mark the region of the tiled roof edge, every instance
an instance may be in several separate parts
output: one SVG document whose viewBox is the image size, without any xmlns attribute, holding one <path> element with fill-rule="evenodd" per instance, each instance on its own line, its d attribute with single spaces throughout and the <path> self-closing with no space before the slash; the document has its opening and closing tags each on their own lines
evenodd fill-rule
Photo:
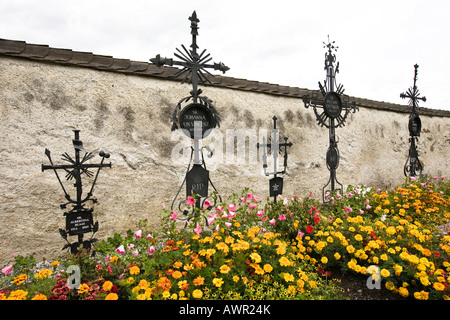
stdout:
<svg viewBox="0 0 450 320">
<path fill-rule="evenodd" d="M 160 78 L 168 80 L 179 81 L 173 76 L 179 69 L 172 67 L 158 67 L 152 63 L 135 61 L 127 59 L 120 59 L 109 56 L 99 55 L 88 52 L 75 51 L 68 49 L 52 48 L 47 45 L 29 44 L 24 41 L 9 40 L 0 38 L 0 55 L 15 57 L 48 62 L 67 65 L 91 68 L 106 71 L 116 72 Z M 222 76 L 215 76 L 210 79 L 212 86 L 219 87 L 290 97 L 299 98 L 317 91 L 295 87 L 284 86 L 265 82 L 261 82 Z M 395 112 L 408 113 L 411 111 L 409 106 L 354 97 L 350 97 L 350 101 L 355 103 L 357 106 Z M 420 108 L 420 114 L 429 116 L 450 117 L 450 111 L 425 108 Z"/>
</svg>

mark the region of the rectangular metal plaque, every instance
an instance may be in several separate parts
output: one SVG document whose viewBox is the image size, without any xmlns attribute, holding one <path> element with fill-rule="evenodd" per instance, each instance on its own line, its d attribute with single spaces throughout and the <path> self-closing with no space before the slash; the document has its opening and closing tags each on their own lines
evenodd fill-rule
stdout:
<svg viewBox="0 0 450 320">
<path fill-rule="evenodd" d="M 198 164 L 194 164 L 191 170 L 187 173 L 186 178 L 186 195 L 189 196 L 193 193 L 193 194 L 197 194 L 203 197 L 208 197 L 208 193 L 209 171 L 205 169 L 205 168 Z"/>
<path fill-rule="evenodd" d="M 70 235 L 80 234 L 85 233 L 91 232 L 92 228 L 93 222 L 92 210 L 88 210 L 79 210 L 73 211 L 66 213 L 66 229 Z"/>
<path fill-rule="evenodd" d="M 269 180 L 270 190 L 270 196 L 277 196 L 282 194 L 283 184 L 283 178 L 279 177 L 275 177 Z"/>
</svg>

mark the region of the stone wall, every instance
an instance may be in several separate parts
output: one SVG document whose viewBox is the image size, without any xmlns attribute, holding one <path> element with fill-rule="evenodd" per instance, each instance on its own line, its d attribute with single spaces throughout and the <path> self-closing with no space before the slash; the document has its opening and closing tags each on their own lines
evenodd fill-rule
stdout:
<svg viewBox="0 0 450 320">
<path fill-rule="evenodd" d="M 136 74 L 105 71 L 0 55 L 0 103 L 1 117 L 0 138 L 0 265 L 12 262 L 12 254 L 56 257 L 65 243 L 57 231 L 65 222 L 59 205 L 66 200 L 52 171 L 41 172 L 41 164 L 49 164 L 44 152 L 47 147 L 52 153 L 54 162 L 62 164 L 59 155 L 66 152 L 73 156 L 73 129 L 78 129 L 86 151 L 105 151 L 111 154 L 112 168 L 101 171 L 94 193 L 99 202 L 94 209 L 94 218 L 99 221 L 100 227 L 96 237 L 102 239 L 113 234 L 136 228 L 138 221 L 147 216 L 155 227 L 160 219 L 162 204 L 170 205 L 184 177 L 188 159 L 173 158 L 172 152 L 181 145 L 189 146 L 189 141 L 177 132 L 171 133 L 170 114 L 179 100 L 189 95 L 190 86 L 162 78 L 141 76 Z M 318 126 L 312 109 L 305 109 L 301 98 L 214 86 L 203 88 L 204 94 L 213 100 L 222 117 L 221 126 L 202 145 L 215 144 L 215 158 L 205 158 L 211 179 L 221 194 L 225 195 L 241 190 L 244 183 L 261 196 L 268 196 L 268 178 L 263 175 L 261 162 L 253 163 L 248 158 L 235 162 L 225 156 L 219 157 L 221 147 L 225 155 L 227 134 L 232 129 L 258 130 L 272 128 L 272 115 L 278 116 L 278 129 L 294 144 L 290 150 L 284 194 L 303 196 L 311 192 L 320 198 L 322 186 L 327 182 L 329 175 L 325 161 L 325 155 L 328 145 L 328 129 Z M 390 187 L 404 182 L 403 169 L 409 146 L 406 114 L 359 105 L 359 111 L 349 116 L 345 127 L 337 129 L 341 159 L 337 174 L 338 180 L 344 184 Z M 419 156 L 425 165 L 424 173 L 430 175 L 449 174 L 449 151 L 450 133 L 448 116 L 435 116 L 429 110 L 428 115 L 422 115 L 422 133 L 419 139 Z M 97 156 L 91 162 L 99 162 L 101 157 Z"/>
</svg>

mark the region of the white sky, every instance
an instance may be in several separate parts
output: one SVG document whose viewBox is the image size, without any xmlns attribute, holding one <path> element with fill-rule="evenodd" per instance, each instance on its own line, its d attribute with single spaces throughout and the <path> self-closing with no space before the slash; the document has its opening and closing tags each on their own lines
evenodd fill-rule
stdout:
<svg viewBox="0 0 450 320">
<path fill-rule="evenodd" d="M 450 58 L 450 29 L 449 24 L 450 0 L 379 0 L 375 1 L 267 0 L 130 0 L 126 1 L 100 0 L 0 0 L 0 38 L 24 41 L 35 44 L 44 44 L 57 48 L 63 48 L 146 62 L 157 54 L 172 58 L 176 48 L 188 47 L 191 42 L 189 17 L 195 9 L 200 20 L 198 43 L 200 50 L 207 49 L 214 61 L 224 63 L 231 68 L 225 75 L 233 77 L 311 89 L 318 89 L 317 82 L 325 80 L 323 42 L 327 42 L 327 34 L 339 48 L 336 54 L 340 65 L 340 72 L 337 76 L 338 83 L 342 83 L 348 95 L 357 97 L 402 104 L 408 104 L 399 95 L 413 85 L 414 63 L 419 64 L 417 85 L 421 95 L 426 96 L 427 101 L 418 103 L 421 107 L 450 110 L 450 64 L 444 60 Z"/>
</svg>

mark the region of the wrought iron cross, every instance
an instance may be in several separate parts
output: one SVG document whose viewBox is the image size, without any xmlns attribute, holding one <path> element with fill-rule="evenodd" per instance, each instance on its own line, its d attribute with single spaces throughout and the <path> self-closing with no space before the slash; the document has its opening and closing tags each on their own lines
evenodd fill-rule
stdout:
<svg viewBox="0 0 450 320">
<path fill-rule="evenodd" d="M 326 156 L 327 167 L 330 172 L 330 177 L 327 183 L 322 190 L 323 200 L 324 204 L 330 202 L 329 195 L 336 190 L 342 193 L 343 185 L 336 179 L 336 170 L 339 164 L 339 151 L 337 146 L 338 140 L 335 133 L 335 128 L 344 126 L 347 117 L 350 111 L 356 112 L 357 108 L 354 103 L 350 104 L 348 95 L 342 95 L 345 91 L 342 84 L 337 85 L 336 78 L 336 74 L 339 73 L 339 62 L 335 65 L 336 59 L 336 55 L 332 52 L 336 52 L 338 48 L 334 45 L 335 41 L 331 42 L 328 36 L 328 43 L 323 43 L 327 51 L 325 54 L 325 61 L 326 79 L 323 85 L 319 82 L 320 92 L 321 96 L 315 93 L 303 97 L 303 101 L 306 108 L 312 106 L 319 126 L 326 126 L 329 130 L 329 147 Z M 336 183 L 340 187 L 336 188 Z M 317 110 L 322 108 L 322 111 Z M 326 188 L 330 185 L 329 189 Z"/>
<path fill-rule="evenodd" d="M 172 208 L 185 182 L 186 182 L 186 198 L 192 194 L 197 194 L 196 203 L 197 208 L 203 207 L 203 204 L 208 197 L 208 182 L 212 185 L 215 191 L 217 191 L 209 178 L 209 172 L 206 168 L 200 144 L 200 140 L 206 137 L 214 127 L 220 126 L 220 115 L 210 99 L 201 95 L 202 91 L 198 87 L 199 82 L 206 86 L 207 83 L 212 84 L 207 75 L 214 77 L 207 69 L 212 69 L 221 71 L 224 73 L 230 69 L 224 63 L 209 63 L 212 59 L 205 49 L 199 54 L 197 50 L 198 48 L 197 41 L 199 20 L 195 11 L 189 16 L 192 40 L 189 51 L 184 45 L 181 45 L 183 51 L 177 48 L 174 55 L 181 60 L 177 61 L 170 58 L 163 58 L 158 54 L 155 58 L 149 59 L 152 63 L 159 67 L 166 65 L 171 66 L 182 66 L 182 69 L 175 73 L 174 77 L 178 77 L 182 76 L 182 83 L 187 82 L 192 84 L 192 89 L 189 96 L 181 99 L 175 108 L 170 119 L 172 123 L 172 131 L 181 128 L 183 132 L 194 140 L 191 156 L 185 178 L 179 190 L 172 203 Z M 178 206 L 185 216 L 189 215 L 189 210 L 181 208 L 186 204 L 186 199 L 180 202 Z M 192 99 L 192 103 L 185 106 L 182 110 L 181 105 L 190 101 Z M 192 169 L 190 169 L 190 163 L 192 159 L 192 154 L 194 157 Z M 191 210 L 191 213 L 195 212 L 193 206 Z M 202 202 L 200 198 L 204 198 Z"/>
<path fill-rule="evenodd" d="M 284 136 L 284 143 L 280 143 L 279 134 L 279 130 L 276 126 L 277 117 L 274 114 L 273 118 L 273 128 L 271 131 L 270 139 L 266 144 L 264 136 L 262 144 L 257 143 L 257 148 L 263 147 L 263 167 L 265 176 L 273 175 L 273 178 L 269 181 L 270 195 L 274 197 L 274 201 L 276 204 L 278 195 L 282 194 L 283 186 L 283 177 L 277 177 L 278 174 L 283 174 L 286 172 L 288 155 L 287 151 L 287 147 L 292 147 L 292 142 L 287 142 L 288 138 Z M 282 147 L 284 147 L 284 157 L 283 170 L 278 172 L 278 163 L 277 161 L 279 153 L 282 151 Z M 267 172 L 267 153 L 272 154 L 273 160 L 273 172 Z M 268 148 L 270 152 L 266 152 L 266 148 Z"/>
<path fill-rule="evenodd" d="M 405 93 L 401 93 L 400 96 L 402 99 L 409 98 L 409 104 L 411 107 L 411 111 L 409 117 L 409 122 L 408 126 L 410 135 L 409 141 L 410 145 L 408 157 L 404 166 L 404 172 L 405 176 L 412 176 L 421 175 L 423 167 L 421 162 L 418 157 L 416 142 L 418 142 L 418 136 L 420 136 L 421 128 L 421 122 L 418 111 L 418 101 L 420 100 L 426 102 L 426 96 L 421 97 L 418 89 L 416 85 L 417 77 L 418 64 L 414 64 L 414 78 L 413 87 L 409 88 Z"/>
<path fill-rule="evenodd" d="M 94 157 L 94 153 L 86 152 L 82 159 L 80 155 L 80 151 L 84 151 L 83 143 L 79 138 L 79 130 L 74 130 L 75 136 L 73 140 L 73 144 L 75 151 L 75 160 L 67 153 L 62 154 L 62 159 L 70 164 L 56 165 L 52 161 L 50 150 L 45 149 L 45 153 L 49 160 L 50 165 L 46 165 L 42 164 L 42 172 L 46 170 L 53 170 L 63 191 L 68 202 L 60 205 L 61 209 L 65 209 L 69 203 L 73 205 L 72 209 L 64 214 L 66 217 L 66 229 L 59 229 L 61 236 L 69 243 L 62 248 L 64 249 L 70 247 L 73 254 L 77 252 L 79 245 L 83 244 L 83 248 L 90 249 L 91 244 L 97 240 L 92 238 L 87 241 L 83 241 L 83 233 L 93 232 L 94 235 L 98 230 L 98 221 L 94 223 L 92 215 L 93 209 L 88 209 L 83 206 L 88 201 L 92 201 L 97 204 L 97 199 L 91 197 L 101 168 L 107 167 L 111 168 L 111 163 L 103 163 L 105 158 L 110 158 L 109 154 L 102 151 L 98 154 L 102 157 L 100 164 L 89 164 L 88 161 Z M 64 170 L 66 173 L 65 178 L 69 181 L 75 179 L 74 187 L 76 188 L 76 199 L 72 199 L 61 180 L 57 170 Z M 82 179 L 83 174 L 89 177 L 93 177 L 94 173 L 90 169 L 98 168 L 93 181 L 93 182 L 87 194 L 83 198 Z M 78 242 L 71 244 L 67 239 L 67 235 L 78 235 Z"/>
</svg>

